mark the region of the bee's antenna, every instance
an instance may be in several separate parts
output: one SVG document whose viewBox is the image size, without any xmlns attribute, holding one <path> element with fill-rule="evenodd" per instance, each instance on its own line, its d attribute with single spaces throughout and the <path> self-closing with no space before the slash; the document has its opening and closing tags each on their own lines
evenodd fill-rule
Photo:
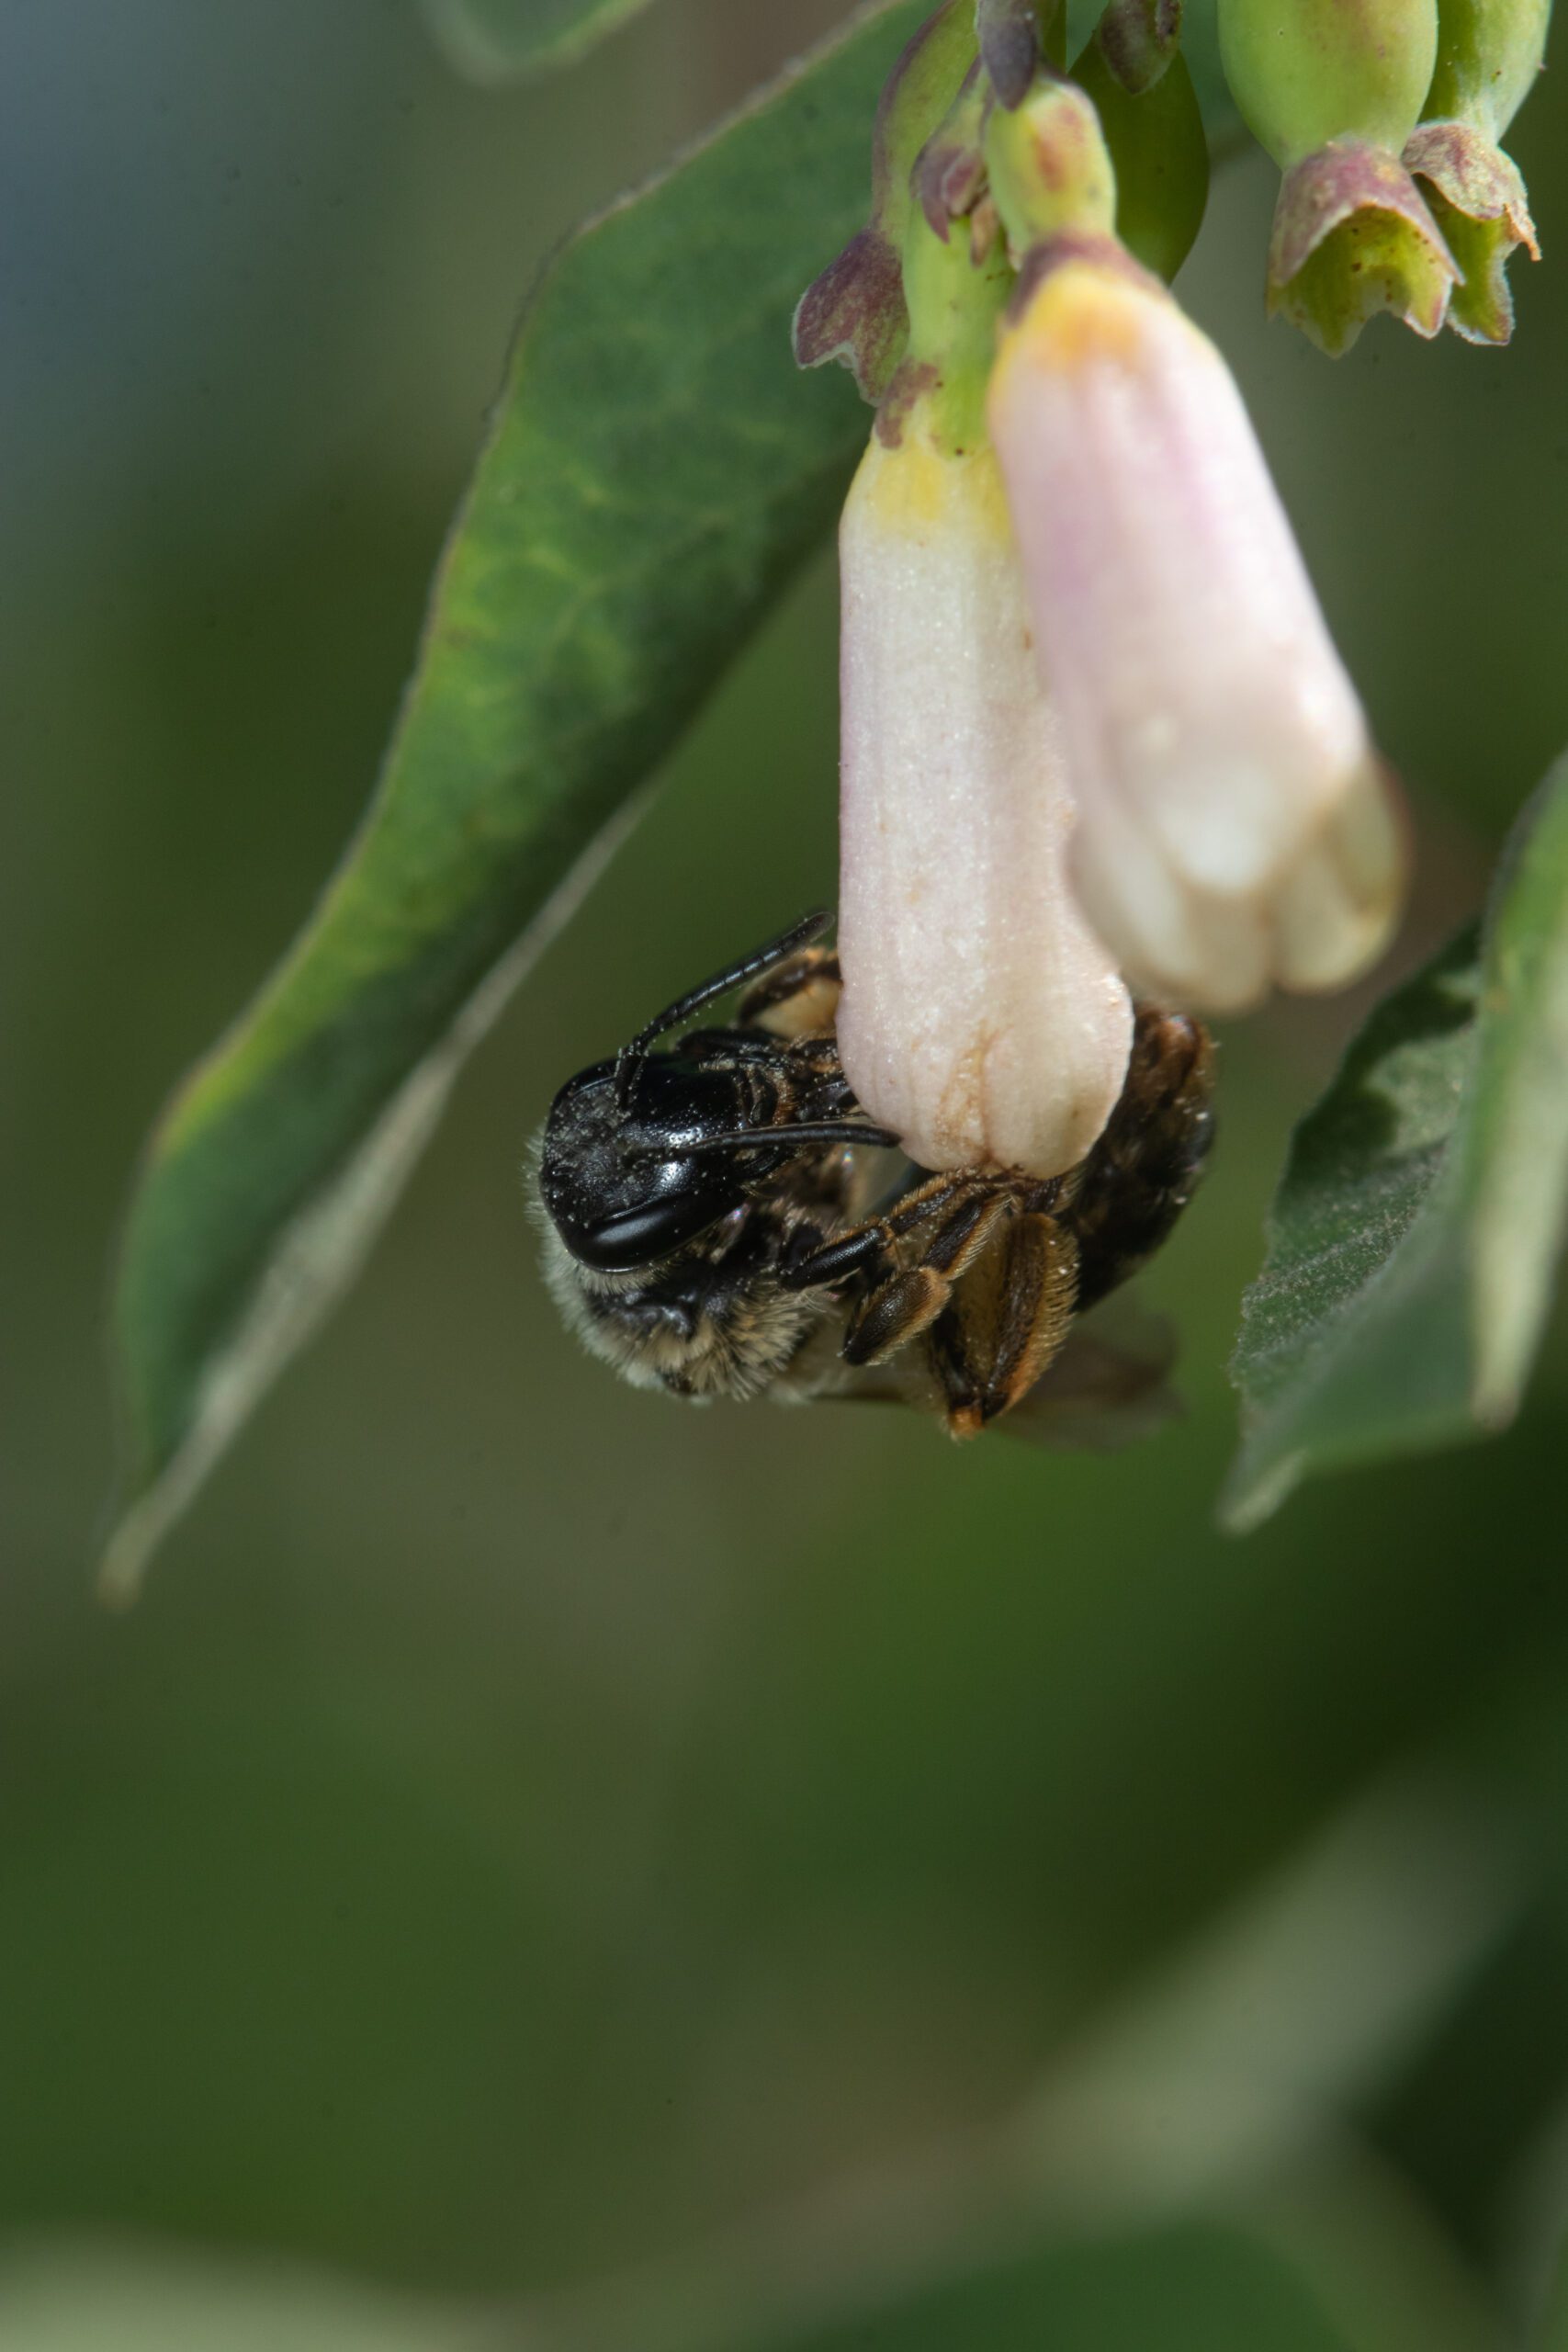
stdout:
<svg viewBox="0 0 1568 2352">
<path fill-rule="evenodd" d="M 766 1127 L 733 1130 L 682 1141 L 671 1148 L 670 1156 L 683 1158 L 723 1149 L 766 1149 L 808 1143 L 830 1143 L 886 1148 L 898 1147 L 900 1138 L 887 1129 L 862 1121 L 823 1121 L 819 1122 L 784 1122 Z"/>
<path fill-rule="evenodd" d="M 764 945 L 673 1001 L 622 1047 L 616 1057 L 613 1081 L 618 1107 L 626 1108 L 637 1068 L 655 1039 L 716 998 L 767 970 L 818 937 L 832 920 L 830 910 L 817 910 Z"/>
</svg>

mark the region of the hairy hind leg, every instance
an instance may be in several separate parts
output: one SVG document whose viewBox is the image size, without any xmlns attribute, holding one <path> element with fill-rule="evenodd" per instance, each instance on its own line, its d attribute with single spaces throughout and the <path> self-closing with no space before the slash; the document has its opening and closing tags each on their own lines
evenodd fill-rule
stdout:
<svg viewBox="0 0 1568 2352">
<path fill-rule="evenodd" d="M 851 1315 L 842 1349 L 845 1360 L 854 1365 L 878 1364 L 927 1329 L 946 1306 L 953 1286 L 974 1265 L 1002 1223 L 1016 1214 L 1012 1192 L 983 1179 L 948 1179 L 949 1192 L 940 1214 L 927 1214 L 918 1227 L 919 1254 L 911 1264 L 901 1263 L 897 1221 L 905 1204 L 880 1224 L 891 1230 L 867 1262 L 873 1271 L 870 1284 Z"/>
<path fill-rule="evenodd" d="M 1077 1255 L 1072 1234 L 1043 1211 L 1028 1211 L 1013 1216 L 998 1247 L 971 1270 L 933 1320 L 926 1347 L 942 1400 L 951 1435 L 971 1437 L 1022 1399 L 1060 1350 L 1073 1318 L 1077 1283 Z"/>
</svg>

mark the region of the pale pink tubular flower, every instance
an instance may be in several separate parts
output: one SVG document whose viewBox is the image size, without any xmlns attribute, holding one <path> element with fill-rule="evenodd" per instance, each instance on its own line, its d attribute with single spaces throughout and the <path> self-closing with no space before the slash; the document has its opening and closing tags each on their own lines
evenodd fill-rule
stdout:
<svg viewBox="0 0 1568 2352">
<path fill-rule="evenodd" d="M 892 447 L 874 437 L 848 500 L 840 528 L 842 757 L 840 947 L 845 983 L 837 1030 L 846 1074 L 868 1114 L 898 1133 L 911 1157 L 931 1170 L 994 1163 L 1051 1176 L 1075 1164 L 1095 1141 L 1122 1090 L 1131 1039 L 1131 1002 L 1115 964 L 1079 912 L 1066 870 L 1073 811 L 1054 717 L 1034 660 L 1019 564 L 992 452 L 985 445 L 951 455 L 924 435 L 918 402 Z"/>
<path fill-rule="evenodd" d="M 1062 237 L 1029 257 L 991 381 L 987 413 L 1078 808 L 1073 867 L 1087 914 L 1135 981 L 1200 1009 L 1235 1010 L 1258 1001 L 1272 985 L 1320 990 L 1343 985 L 1377 957 L 1392 934 L 1404 888 L 1404 837 L 1359 701 L 1336 650 L 1240 396 L 1224 359 L 1162 288 L 1109 239 Z"/>
</svg>

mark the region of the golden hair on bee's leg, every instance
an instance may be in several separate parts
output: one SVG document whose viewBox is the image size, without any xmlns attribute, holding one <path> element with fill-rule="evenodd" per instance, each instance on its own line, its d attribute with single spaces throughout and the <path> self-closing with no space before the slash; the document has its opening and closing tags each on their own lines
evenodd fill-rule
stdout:
<svg viewBox="0 0 1568 2352">
<path fill-rule="evenodd" d="M 844 1358 L 853 1365 L 878 1364 L 925 1331 L 945 1306 L 953 1287 L 989 1243 L 999 1223 L 1014 1213 L 1011 1193 L 983 1180 L 953 1179 L 954 1194 L 940 1216 L 926 1220 L 919 1229 L 919 1253 L 913 1265 L 900 1266 L 892 1252 L 897 1247 L 897 1234 L 882 1263 L 889 1269 L 865 1294 L 850 1318 L 843 1347 Z M 887 1223 L 896 1229 L 899 1212 L 895 1211 Z"/>
<path fill-rule="evenodd" d="M 1051 1216 L 1034 1210 L 1013 1217 L 998 1243 L 967 1275 L 932 1327 L 927 1347 L 942 1397 L 950 1434 L 961 1438 L 973 1436 L 1023 1399 L 1061 1349 L 1074 1317 L 1077 1276 L 1077 1250 L 1070 1233 Z"/>
</svg>

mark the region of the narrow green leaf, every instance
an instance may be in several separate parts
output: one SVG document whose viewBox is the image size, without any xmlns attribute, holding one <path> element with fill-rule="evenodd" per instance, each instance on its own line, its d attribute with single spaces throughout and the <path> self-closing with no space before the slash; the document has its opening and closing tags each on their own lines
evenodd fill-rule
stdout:
<svg viewBox="0 0 1568 2352">
<path fill-rule="evenodd" d="M 1233 1373 L 1243 1397 L 1245 1438 L 1221 1504 L 1224 1521 L 1238 1532 L 1260 1522 L 1304 1474 L 1470 1438 L 1505 1426 L 1517 1410 L 1547 1313 L 1568 1199 L 1568 762 L 1562 761 L 1525 816 L 1500 874 L 1483 941 L 1468 932 L 1372 1014 L 1325 1097 L 1299 1126 L 1272 1216 L 1265 1268 L 1247 1296 Z"/>
<path fill-rule="evenodd" d="M 489 84 L 533 77 L 573 63 L 649 4 L 649 0 L 423 0 L 424 14 L 434 39 L 457 69 L 472 79 Z"/>
<path fill-rule="evenodd" d="M 254 1006 L 187 1080 L 158 1125 L 129 1218 L 114 1310 L 127 1507 L 105 1568 L 108 1589 L 123 1592 L 258 1396 L 351 1278 L 434 1125 L 461 1060 L 598 869 L 631 798 L 795 566 L 829 527 L 867 422 L 846 377 L 798 375 L 790 359 L 789 322 L 801 288 L 864 217 L 872 117 L 882 81 L 921 14 L 919 0 L 863 11 L 843 36 L 795 68 L 666 176 L 581 231 L 547 271 L 525 317 L 490 435 L 437 576 L 419 661 L 368 819 L 314 918 Z"/>
</svg>

